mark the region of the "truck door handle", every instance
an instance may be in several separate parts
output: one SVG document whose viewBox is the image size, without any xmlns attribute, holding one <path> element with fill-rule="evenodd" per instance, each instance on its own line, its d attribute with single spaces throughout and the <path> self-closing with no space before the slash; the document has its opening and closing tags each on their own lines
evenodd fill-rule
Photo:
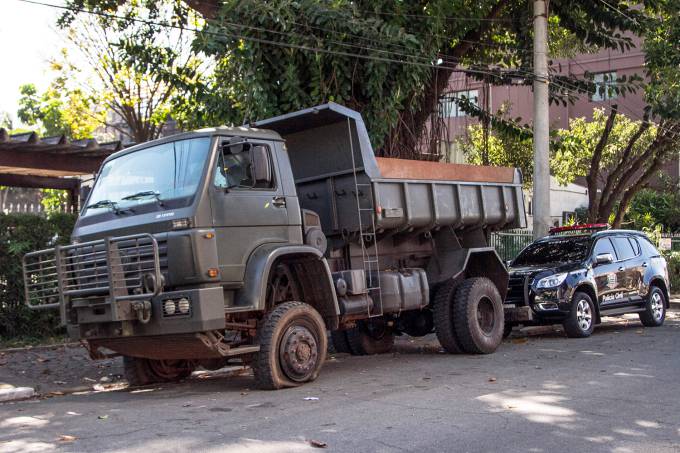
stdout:
<svg viewBox="0 0 680 453">
<path fill-rule="evenodd" d="M 276 196 L 272 198 L 272 204 L 277 207 L 285 207 L 286 205 L 286 200 L 284 196 Z"/>
</svg>

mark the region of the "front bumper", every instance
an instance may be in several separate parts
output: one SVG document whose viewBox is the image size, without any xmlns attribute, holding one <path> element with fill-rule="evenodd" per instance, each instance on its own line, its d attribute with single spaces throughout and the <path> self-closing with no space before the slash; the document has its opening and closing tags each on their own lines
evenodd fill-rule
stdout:
<svg viewBox="0 0 680 453">
<path fill-rule="evenodd" d="M 560 322 L 569 314 L 570 309 L 571 293 L 567 285 L 563 284 L 555 288 L 544 288 L 538 289 L 534 287 L 532 277 L 528 275 L 510 278 L 510 286 L 505 304 L 505 314 L 506 322 L 514 323 L 537 324 Z"/>
<path fill-rule="evenodd" d="M 218 283 L 204 283 L 194 288 L 180 291 L 163 292 L 165 277 L 161 272 L 158 241 L 149 233 L 128 236 L 108 238 L 29 253 L 24 258 L 25 301 L 31 309 L 59 308 L 62 324 L 66 326 L 71 337 L 77 339 L 88 339 L 177 334 L 223 329 L 225 325 L 223 289 Z M 178 302 L 181 298 L 184 309 L 188 305 L 188 310 L 167 313 L 162 309 L 167 300 Z"/>
</svg>

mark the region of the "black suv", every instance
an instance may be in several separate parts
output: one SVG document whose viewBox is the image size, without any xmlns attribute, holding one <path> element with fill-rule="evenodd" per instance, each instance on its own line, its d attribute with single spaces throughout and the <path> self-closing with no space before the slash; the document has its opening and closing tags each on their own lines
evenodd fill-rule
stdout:
<svg viewBox="0 0 680 453">
<path fill-rule="evenodd" d="M 669 282 L 666 262 L 645 234 L 636 231 L 618 230 L 609 230 L 607 225 L 593 225 L 553 228 L 549 236 L 538 240 L 525 248 L 509 265 L 510 278 L 508 294 L 505 303 L 507 336 L 514 325 L 541 325 L 562 323 L 568 337 L 588 337 L 602 316 L 638 313 L 642 324 L 650 327 L 663 325 L 669 302 Z"/>
</svg>

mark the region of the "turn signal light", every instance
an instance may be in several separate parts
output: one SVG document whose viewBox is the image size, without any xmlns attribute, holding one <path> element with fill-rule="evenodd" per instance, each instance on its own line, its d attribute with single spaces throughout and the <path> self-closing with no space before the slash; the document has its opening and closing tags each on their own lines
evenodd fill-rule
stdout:
<svg viewBox="0 0 680 453">
<path fill-rule="evenodd" d="M 211 278 L 216 278 L 218 275 L 218 269 L 214 268 L 210 268 L 209 270 L 208 268 L 207 275 Z"/>
<path fill-rule="evenodd" d="M 209 233 L 205 233 L 204 236 L 207 239 L 211 239 L 215 237 L 215 234 L 211 232 L 207 232 Z"/>
</svg>

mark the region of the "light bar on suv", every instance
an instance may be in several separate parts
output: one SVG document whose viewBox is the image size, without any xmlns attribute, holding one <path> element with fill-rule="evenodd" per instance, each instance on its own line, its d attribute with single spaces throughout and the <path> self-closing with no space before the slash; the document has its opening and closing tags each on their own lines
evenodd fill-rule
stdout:
<svg viewBox="0 0 680 453">
<path fill-rule="evenodd" d="M 598 223 L 596 224 L 587 224 L 568 226 L 554 227 L 549 230 L 549 235 L 555 235 L 557 234 L 574 232 L 599 231 L 610 229 L 610 225 L 605 223 Z"/>
</svg>

